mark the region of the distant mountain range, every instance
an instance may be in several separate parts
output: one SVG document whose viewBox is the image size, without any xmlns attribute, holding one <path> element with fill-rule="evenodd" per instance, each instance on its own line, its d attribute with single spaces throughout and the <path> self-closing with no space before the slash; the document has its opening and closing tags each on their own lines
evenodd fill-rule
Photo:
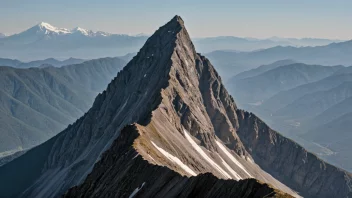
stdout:
<svg viewBox="0 0 352 198">
<path fill-rule="evenodd" d="M 29 61 L 43 59 L 50 57 L 61 59 L 66 59 L 70 57 L 77 57 L 83 59 L 90 59 L 111 56 L 109 57 L 121 56 L 128 53 L 135 53 L 144 44 L 148 37 L 144 34 L 141 34 L 133 36 L 124 34 L 113 34 L 101 31 L 94 31 L 88 30 L 78 27 L 73 29 L 59 28 L 44 22 L 42 22 L 20 33 L 4 37 L 0 37 L 0 51 L 1 57 L 6 58 L 16 59 Z M 218 36 L 220 37 L 195 38 L 194 43 L 198 51 L 205 53 L 217 50 L 240 51 L 249 51 L 256 50 L 278 46 L 311 46 L 326 45 L 335 42 L 341 42 L 341 40 L 318 39 L 312 38 L 297 39 L 289 38 L 280 38 L 276 37 L 265 39 L 243 38 L 231 36 Z"/>
<path fill-rule="evenodd" d="M 126 62 L 118 58 L 104 58 L 58 68 L 54 67 L 20 69 L 9 67 L 0 67 L 0 157 L 19 150 L 30 148 L 45 141 L 58 133 L 85 113 L 91 106 L 96 95 L 105 89 L 107 85 L 120 69 L 122 69 Z"/>
<path fill-rule="evenodd" d="M 280 60 L 270 64 L 264 65 L 262 65 L 256 68 L 248 70 L 240 73 L 231 78 L 230 81 L 234 80 L 238 80 L 247 78 L 251 77 L 256 76 L 265 72 L 276 68 L 281 66 L 290 65 L 296 63 L 296 61 L 289 59 L 285 59 L 287 60 Z"/>
<path fill-rule="evenodd" d="M 0 38 L 2 38 L 6 37 L 6 35 L 2 33 L 0 33 Z"/>
<path fill-rule="evenodd" d="M 71 58 L 61 61 L 53 58 L 49 58 L 44 60 L 39 60 L 27 62 L 22 62 L 18 60 L 14 59 L 10 59 L 0 58 L 0 66 L 8 66 L 18 68 L 22 68 L 39 67 L 43 66 L 48 65 L 56 67 L 59 67 L 67 65 L 78 64 L 83 62 L 87 60 L 72 58 Z"/>
<path fill-rule="evenodd" d="M 258 67 L 257 65 L 270 64 L 276 61 L 288 59 L 308 64 L 323 65 L 329 66 L 332 65 L 341 65 L 348 66 L 352 65 L 352 41 L 345 41 L 347 42 L 335 43 L 324 46 L 310 47 L 284 47 L 280 46 L 251 52 L 239 52 L 219 51 L 215 51 L 208 54 L 207 55 L 214 64 L 219 72 L 225 80 L 225 81 L 239 73 L 245 71 Z"/>
<path fill-rule="evenodd" d="M 297 47 L 312 46 L 320 46 L 327 45 L 332 43 L 343 42 L 343 40 L 318 39 L 316 38 L 304 38 L 300 39 L 292 38 L 284 38 L 274 37 L 266 39 L 245 38 L 230 36 L 218 36 L 220 37 L 197 38 L 194 39 L 194 42 L 197 49 L 204 53 L 208 53 L 214 51 L 221 50 L 225 50 L 231 51 L 235 50 L 240 51 L 250 51 L 269 48 L 277 46 L 293 46 Z"/>
<path fill-rule="evenodd" d="M 269 65 L 262 66 L 256 69 L 241 73 L 228 81 L 227 86 L 237 98 L 236 99 L 239 104 L 251 103 L 255 104 L 259 104 L 279 92 L 282 91 L 297 87 L 297 86 L 320 80 L 331 75 L 344 66 L 331 66 L 309 65 L 301 63 L 296 63 L 280 66 L 277 65 L 287 63 L 290 61 L 280 61 Z M 242 77 L 242 75 L 247 75 L 252 72 L 253 76 L 249 75 L 249 77 Z M 267 68 L 270 70 L 266 71 L 262 68 Z M 259 69 L 262 72 L 258 72 Z"/>
<path fill-rule="evenodd" d="M 196 51 L 181 17 L 175 16 L 172 20 L 161 27 L 151 36 L 133 59 L 116 75 L 103 92 L 98 94 L 91 108 L 80 118 L 60 133 L 15 159 L 0 167 L 0 194 L 4 197 L 66 197 L 127 197 L 131 198 L 144 197 L 241 197 L 245 198 L 258 197 L 288 198 L 301 196 L 315 198 L 348 197 L 352 194 L 351 186 L 352 174 L 326 163 L 293 141 L 273 130 L 254 114 L 238 109 L 236 103 L 223 84 L 221 78 L 209 60 Z"/>
<path fill-rule="evenodd" d="M 58 28 L 43 22 L 29 29 L 17 34 L 11 35 L 4 38 L 0 39 L 0 54 L 5 58 L 11 58 L 23 60 L 34 60 L 43 59 L 50 57 L 65 59 L 72 57 L 80 57 L 84 59 L 91 59 L 101 57 L 123 55 L 132 52 L 136 52 L 139 48 L 146 41 L 147 37 L 142 35 L 140 36 L 132 36 L 120 34 L 114 34 L 98 31 L 96 32 L 77 27 L 71 30 L 63 28 Z"/>
<path fill-rule="evenodd" d="M 275 129 L 280 131 L 299 142 L 306 145 L 330 162 L 348 170 L 352 170 L 352 158 L 350 154 L 351 147 L 350 142 L 352 139 L 351 127 L 352 119 L 352 67 L 308 65 L 300 63 L 291 64 L 289 60 L 280 61 L 241 73 L 232 78 L 226 85 L 239 103 L 239 106 L 252 111 L 259 115 Z M 277 67 L 280 63 L 285 65 Z"/>
</svg>

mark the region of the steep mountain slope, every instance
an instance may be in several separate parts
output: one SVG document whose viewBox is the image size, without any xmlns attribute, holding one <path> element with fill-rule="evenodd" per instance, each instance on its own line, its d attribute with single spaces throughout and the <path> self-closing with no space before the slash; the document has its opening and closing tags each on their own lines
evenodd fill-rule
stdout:
<svg viewBox="0 0 352 198">
<path fill-rule="evenodd" d="M 240 110 L 238 113 L 240 127 L 238 131 L 238 134 L 242 141 L 248 148 L 255 162 L 259 164 L 264 169 L 287 185 L 295 189 L 300 189 L 305 197 L 349 197 L 352 195 L 351 188 L 351 181 L 352 175 L 324 162 L 313 154 L 308 152 L 293 141 L 282 136 L 272 130 L 258 118 L 251 113 L 245 112 Z"/>
<path fill-rule="evenodd" d="M 108 86 L 105 92 L 98 95 L 91 109 L 82 117 L 73 124 L 53 138 L 0 168 L 0 194 L 10 197 L 14 196 L 31 197 L 37 196 L 46 197 L 54 197 L 66 193 L 66 197 L 93 197 L 98 196 L 109 197 L 113 196 L 120 197 L 163 197 L 168 196 L 185 197 L 200 196 L 209 197 L 234 196 L 253 197 L 288 197 L 290 196 L 249 178 L 255 178 L 291 194 L 296 195 L 287 185 L 291 186 L 301 193 L 313 197 L 345 197 L 350 194 L 350 183 L 351 175 L 324 162 L 308 153 L 300 146 L 271 130 L 255 116 L 238 110 L 233 100 L 224 87 L 220 77 L 208 60 L 196 52 L 181 18 L 177 16 L 154 33 L 137 54 Z M 294 168 L 287 172 L 283 171 L 283 162 L 289 157 Z M 261 166 L 271 172 L 277 172 L 278 178 L 286 183 L 286 186 L 264 171 Z M 302 159 L 316 166 L 313 173 L 309 165 L 302 165 Z M 264 145 L 269 153 L 263 153 L 261 149 Z M 27 169 L 23 166 L 30 167 L 31 173 L 25 174 Z M 279 166 L 271 167 L 277 161 Z M 277 155 L 270 156 L 275 150 Z M 203 174 L 209 172 L 213 174 Z"/>
<path fill-rule="evenodd" d="M 338 70 L 342 68 L 341 66 L 329 67 L 331 66 L 308 65 L 300 63 L 296 63 L 294 64 L 281 66 L 265 72 L 258 75 L 246 78 L 239 79 L 235 78 L 231 80 L 227 83 L 227 87 L 236 98 L 240 104 L 256 103 L 260 103 L 281 91 L 287 90 L 298 86 L 304 84 L 320 80 L 331 75 Z"/>
<path fill-rule="evenodd" d="M 18 60 L 14 60 L 10 59 L 0 58 L 0 66 L 7 66 L 19 68 L 26 68 L 35 67 L 39 67 L 43 65 L 51 65 L 57 67 L 65 66 L 66 65 L 79 64 L 83 62 L 85 62 L 86 61 L 82 59 L 70 58 L 66 60 L 60 61 L 53 58 L 51 58 L 43 60 L 39 60 L 27 62 L 22 62 Z"/>
<path fill-rule="evenodd" d="M 275 190 L 266 184 L 263 184 L 254 179 L 249 179 L 237 181 L 233 180 L 225 180 L 217 178 L 210 173 L 201 174 L 195 177 L 186 177 L 166 167 L 156 165 L 155 159 L 159 160 L 162 158 L 154 158 L 150 157 L 150 162 L 142 158 L 135 150 L 132 146 L 136 138 L 140 135 L 134 126 L 124 128 L 119 138 L 115 141 L 110 149 L 105 153 L 100 161 L 95 166 L 93 171 L 82 185 L 72 188 L 66 193 L 64 197 L 154 197 L 292 197 Z"/>
<path fill-rule="evenodd" d="M 125 62 L 117 58 L 108 58 L 89 61 L 81 64 L 67 66 L 60 68 L 49 67 L 41 69 L 42 68 L 19 69 L 8 67 L 0 67 L 0 129 L 0 153 L 8 151 L 15 151 L 32 147 L 52 137 L 86 112 L 93 102 L 94 97 L 105 88 L 108 83 L 123 66 Z"/>
<path fill-rule="evenodd" d="M 349 140 L 352 138 L 349 125 L 352 111 L 352 82 L 351 67 L 343 67 L 328 77 L 315 82 L 309 83 L 287 90 L 278 93 L 261 103 L 254 105 L 247 105 L 246 108 L 250 108 L 254 112 L 258 114 L 275 129 L 280 131 L 303 144 L 308 148 L 327 160 L 327 161 L 347 170 L 352 170 Z M 280 83 L 277 79 L 276 83 Z M 241 92 L 236 93 L 241 94 Z"/>
</svg>

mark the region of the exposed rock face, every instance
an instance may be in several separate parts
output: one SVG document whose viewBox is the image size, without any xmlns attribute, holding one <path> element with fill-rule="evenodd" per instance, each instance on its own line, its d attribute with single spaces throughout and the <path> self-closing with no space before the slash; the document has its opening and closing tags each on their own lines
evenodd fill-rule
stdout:
<svg viewBox="0 0 352 198">
<path fill-rule="evenodd" d="M 196 177 L 186 177 L 165 167 L 154 165 L 144 159 L 132 146 L 135 140 L 139 135 L 137 127 L 132 125 L 124 128 L 119 136 L 102 158 L 95 166 L 94 171 L 90 174 L 81 186 L 72 188 L 64 197 L 159 197 L 262 197 L 266 196 L 271 197 L 290 197 L 289 195 L 281 193 L 266 184 L 263 184 L 254 179 L 248 179 L 239 181 L 218 179 L 213 175 L 209 173 L 203 174 Z"/>
<path fill-rule="evenodd" d="M 239 119 L 236 105 L 222 84 L 220 77 L 206 58 L 197 54 L 180 17 L 176 16 L 168 23 L 154 33 L 140 51 L 115 78 L 104 92 L 97 97 L 91 109 L 80 119 L 57 136 L 6 165 L 0 168 L 0 188 L 0 193 L 9 196 L 36 197 L 57 197 L 71 188 L 64 196 L 69 197 L 132 197 L 136 196 L 143 197 L 225 197 L 229 196 L 246 197 L 291 197 L 251 178 L 255 178 L 293 195 L 297 195 L 292 190 L 268 174 L 253 162 L 250 155 L 252 151 L 243 143 L 238 135 L 243 119 Z M 21 172 L 26 161 L 30 161 L 33 171 L 29 177 Z M 21 187 L 11 187 L 21 181 Z M 21 170 L 15 176 L 16 170 Z"/>
<path fill-rule="evenodd" d="M 313 154 L 308 152 L 299 145 L 291 140 L 284 137 L 271 129 L 257 117 L 253 114 L 242 110 L 237 110 L 240 126 L 238 134 L 246 148 L 257 164 L 269 173 L 287 185 L 300 192 L 303 196 L 310 197 L 351 197 L 352 175 L 323 161 Z"/>
</svg>

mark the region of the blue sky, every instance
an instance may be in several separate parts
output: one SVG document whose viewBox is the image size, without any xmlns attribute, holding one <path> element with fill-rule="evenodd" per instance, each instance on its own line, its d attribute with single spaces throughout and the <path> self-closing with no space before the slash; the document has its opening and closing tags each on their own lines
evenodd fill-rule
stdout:
<svg viewBox="0 0 352 198">
<path fill-rule="evenodd" d="M 246 37 L 266 38 L 271 36 L 292 37 L 309 37 L 343 39 L 352 39 L 352 0 L 297 0 L 293 1 L 279 0 L 251 0 L 247 1 L 233 0 L 176 0 L 171 1 L 163 0 L 82 0 L 0 0 L 0 32 L 10 34 L 19 32 L 43 21 L 58 27 L 72 28 L 77 26 L 88 29 L 117 33 L 135 34 L 142 33 L 152 33 L 176 14 L 180 15 L 185 21 L 188 30 L 192 37 L 199 37 L 228 35 Z"/>
</svg>

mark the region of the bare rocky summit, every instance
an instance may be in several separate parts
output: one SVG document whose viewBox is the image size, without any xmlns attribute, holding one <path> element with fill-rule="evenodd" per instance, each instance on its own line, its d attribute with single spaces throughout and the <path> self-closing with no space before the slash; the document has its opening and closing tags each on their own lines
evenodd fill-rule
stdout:
<svg viewBox="0 0 352 198">
<path fill-rule="evenodd" d="M 303 148 L 272 130 L 259 120 L 256 116 L 237 109 L 236 104 L 223 85 L 220 77 L 208 60 L 196 52 L 182 20 L 179 16 L 175 16 L 172 20 L 155 32 L 136 55 L 109 85 L 106 91 L 98 95 L 91 109 L 82 117 L 62 132 L 45 143 L 29 151 L 24 155 L 0 168 L 0 193 L 10 197 L 56 197 L 64 194 L 65 197 L 283 197 L 300 196 L 295 192 L 312 197 L 346 197 L 350 195 L 350 174 L 335 168 L 336 172 L 329 172 L 333 167 L 317 159 L 298 154 L 302 153 L 311 156 Z M 291 159 L 291 154 L 297 153 L 292 164 L 297 171 L 286 172 L 284 160 Z M 306 159 L 311 164 L 325 164 L 313 172 L 311 168 L 297 163 L 302 159 Z M 321 189 L 330 184 L 329 179 L 341 187 L 337 190 L 333 188 Z M 25 165 L 32 170 L 30 175 L 24 174 Z M 287 180 L 290 173 L 293 180 Z M 309 183 L 315 190 L 309 190 Z"/>
</svg>

